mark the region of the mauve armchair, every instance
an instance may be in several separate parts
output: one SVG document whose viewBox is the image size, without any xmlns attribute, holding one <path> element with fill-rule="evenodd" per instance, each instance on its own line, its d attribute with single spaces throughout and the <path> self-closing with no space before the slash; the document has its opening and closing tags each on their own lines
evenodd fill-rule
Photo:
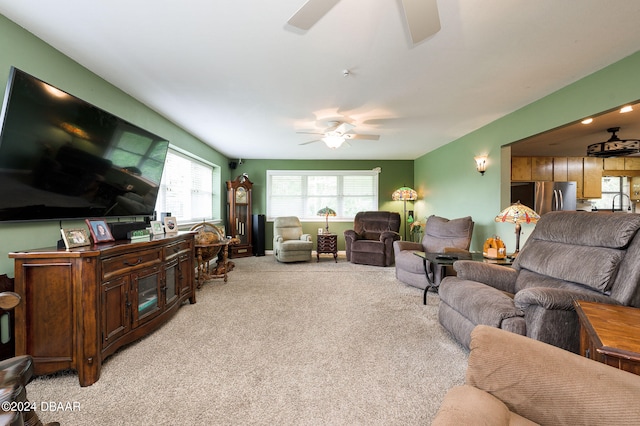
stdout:
<svg viewBox="0 0 640 426">
<path fill-rule="evenodd" d="M 366 211 L 357 213 L 354 219 L 354 225 L 353 229 L 344 231 L 346 254 L 347 260 L 353 263 L 377 266 L 390 266 L 394 264 L 394 259 L 393 242 L 400 239 L 399 228 L 400 230 L 400 214 L 396 212 L 380 211 Z"/>
</svg>

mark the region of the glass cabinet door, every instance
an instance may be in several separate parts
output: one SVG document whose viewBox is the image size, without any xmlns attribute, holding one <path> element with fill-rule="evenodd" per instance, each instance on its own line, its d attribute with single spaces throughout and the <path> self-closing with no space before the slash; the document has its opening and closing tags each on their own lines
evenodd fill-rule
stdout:
<svg viewBox="0 0 640 426">
<path fill-rule="evenodd" d="M 173 303 L 177 298 L 179 293 L 178 281 L 179 277 L 178 264 L 178 259 L 173 260 L 175 261 L 170 262 L 167 266 L 165 270 L 165 282 L 163 290 L 164 290 L 164 304 L 169 305 Z"/>
<path fill-rule="evenodd" d="M 133 309 L 133 326 L 135 327 L 152 318 L 160 312 L 160 301 L 161 287 L 160 272 L 158 267 L 153 267 L 133 274 L 133 282 L 136 295 L 135 299 L 137 303 L 137 309 Z"/>
</svg>

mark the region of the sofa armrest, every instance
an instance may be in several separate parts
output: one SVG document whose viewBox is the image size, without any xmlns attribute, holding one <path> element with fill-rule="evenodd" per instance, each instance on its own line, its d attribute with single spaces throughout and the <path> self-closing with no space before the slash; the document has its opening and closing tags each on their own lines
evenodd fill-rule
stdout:
<svg viewBox="0 0 640 426">
<path fill-rule="evenodd" d="M 300 240 L 305 241 L 312 241 L 312 239 L 310 234 L 303 234 L 300 236 Z"/>
<path fill-rule="evenodd" d="M 281 235 L 277 235 L 275 236 L 274 237 L 274 242 L 281 243 L 283 242 L 283 237 Z"/>
<path fill-rule="evenodd" d="M 635 424 L 640 416 L 640 405 L 637 400 L 640 393 L 640 377 L 536 340 L 500 329 L 479 325 L 472 331 L 469 361 L 466 377 L 467 384 L 488 392 L 506 404 L 510 410 L 536 423 L 560 425 L 591 424 Z"/>
<path fill-rule="evenodd" d="M 405 250 L 424 251 L 424 248 L 421 243 L 414 242 L 401 240 L 398 240 L 394 241 L 394 247 L 397 247 L 397 252 L 403 251 Z"/>
<path fill-rule="evenodd" d="M 359 237 L 357 233 L 353 230 L 345 230 L 344 233 L 345 239 L 348 239 L 352 241 L 359 239 Z"/>
<path fill-rule="evenodd" d="M 386 243 L 388 241 L 392 241 L 399 240 L 400 238 L 400 234 L 396 232 L 392 231 L 384 231 L 380 233 L 379 241 Z"/>
<path fill-rule="evenodd" d="M 393 244 L 395 258 L 403 251 L 411 250 L 416 251 L 424 251 L 424 248 L 421 243 L 400 240 L 396 240 Z"/>
<path fill-rule="evenodd" d="M 523 289 L 516 293 L 514 297 L 514 303 L 518 308 L 525 309 L 531 306 L 536 305 L 549 310 L 561 310 L 574 311 L 574 300 L 583 300 L 592 302 L 609 303 L 617 303 L 612 298 L 607 296 L 596 293 L 578 292 L 571 290 L 560 288 L 537 287 Z"/>
<path fill-rule="evenodd" d="M 454 262 L 453 266 L 459 279 L 474 281 L 486 284 L 497 289 L 511 293 L 515 293 L 515 285 L 518 273 L 517 271 L 509 267 L 488 263 L 479 262 L 468 260 L 459 260 Z"/>
</svg>

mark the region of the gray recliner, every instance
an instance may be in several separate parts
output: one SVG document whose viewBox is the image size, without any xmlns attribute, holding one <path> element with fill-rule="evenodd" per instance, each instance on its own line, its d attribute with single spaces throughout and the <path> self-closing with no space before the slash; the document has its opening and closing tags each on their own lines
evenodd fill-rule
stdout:
<svg viewBox="0 0 640 426">
<path fill-rule="evenodd" d="M 275 258 L 280 262 L 289 262 L 310 261 L 313 248 L 313 244 L 310 234 L 304 234 L 300 220 L 294 216 L 288 217 L 278 217 L 274 219 L 274 231 L 273 250 Z"/>
<path fill-rule="evenodd" d="M 526 242 L 511 268 L 487 263 L 462 260 L 453 263 L 458 276 L 445 277 L 440 284 L 439 321 L 459 342 L 468 347 L 471 332 L 476 325 L 484 324 L 527 336 L 573 352 L 579 351 L 579 323 L 573 302 L 579 300 L 640 307 L 640 215 L 559 211 L 544 214 Z"/>
<path fill-rule="evenodd" d="M 429 284 L 425 274 L 429 273 L 432 282 L 439 282 L 441 277 L 433 276 L 440 273 L 440 269 L 426 271 L 423 259 L 415 255 L 416 252 L 424 252 L 437 253 L 455 251 L 469 251 L 474 226 L 474 222 L 470 216 L 451 220 L 433 215 L 427 218 L 424 235 L 420 243 L 408 241 L 395 241 L 394 244 L 396 276 L 401 282 L 424 290 Z"/>
</svg>

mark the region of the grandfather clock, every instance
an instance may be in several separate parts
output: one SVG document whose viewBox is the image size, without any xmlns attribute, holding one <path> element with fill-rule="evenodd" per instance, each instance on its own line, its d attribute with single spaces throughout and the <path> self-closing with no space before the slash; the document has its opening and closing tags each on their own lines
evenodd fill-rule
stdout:
<svg viewBox="0 0 640 426">
<path fill-rule="evenodd" d="M 229 246 L 229 256 L 233 258 L 251 256 L 253 255 L 252 248 L 252 188 L 253 184 L 246 175 L 240 175 L 235 180 L 226 182 L 227 188 L 227 235 L 237 237 L 241 243 Z"/>
</svg>

